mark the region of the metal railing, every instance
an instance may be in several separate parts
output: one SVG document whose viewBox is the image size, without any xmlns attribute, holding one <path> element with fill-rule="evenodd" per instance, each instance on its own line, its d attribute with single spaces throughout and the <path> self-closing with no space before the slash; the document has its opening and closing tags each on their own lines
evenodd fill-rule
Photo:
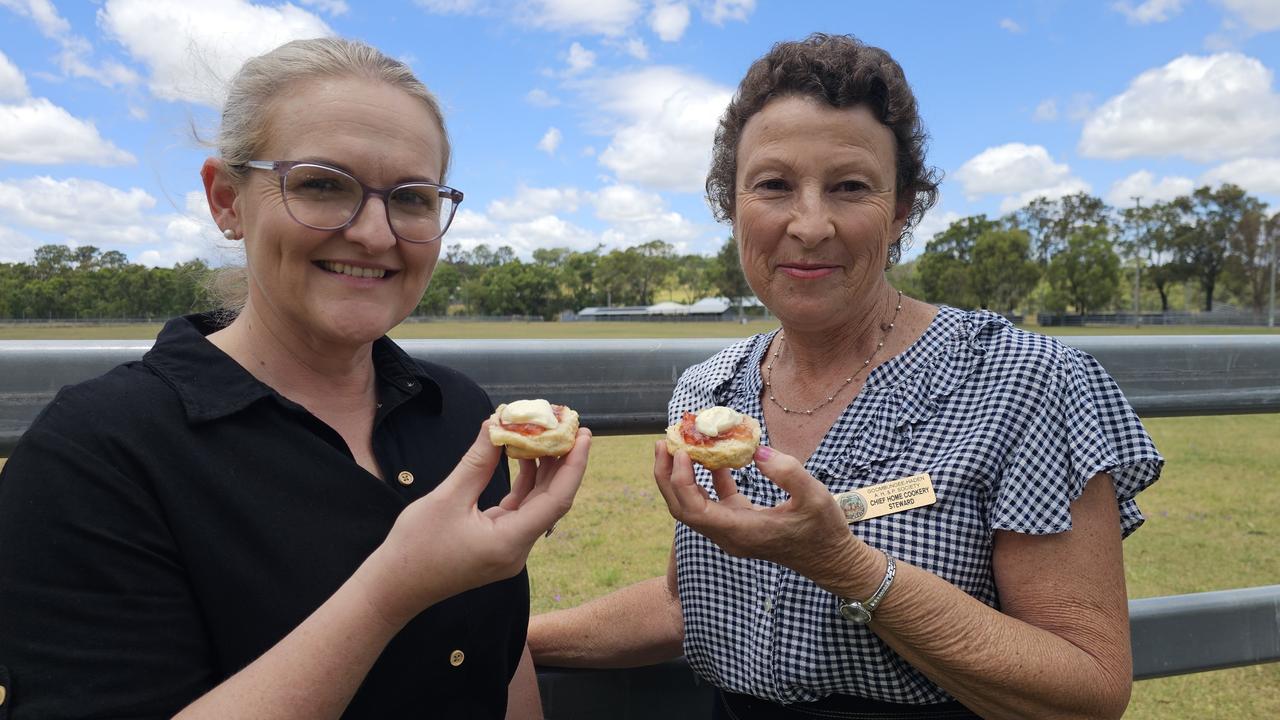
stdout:
<svg viewBox="0 0 1280 720">
<path fill-rule="evenodd" d="M 454 367 L 476 379 L 496 401 L 544 396 L 575 407 L 595 434 L 660 433 L 666 422 L 666 404 L 680 372 L 729 344 L 727 340 L 470 340 L 462 341 L 401 341 L 409 353 Z M 1110 372 L 1140 415 L 1147 417 L 1280 412 L 1280 336 L 1230 336 L 1070 337 L 1062 340 L 1094 355 Z M 1280 584 L 1263 587 L 1134 600 L 1129 603 L 1136 680 L 1280 660 Z M 694 677 L 683 661 L 625 670 L 538 669 L 547 716 L 553 720 L 608 717 L 616 720 L 689 717 L 699 707 L 710 707 L 713 691 Z M 6 456 L 30 422 L 62 386 L 96 376 L 118 364 L 139 359 L 151 344 L 143 341 L 0 341 L 0 457 Z"/>
</svg>

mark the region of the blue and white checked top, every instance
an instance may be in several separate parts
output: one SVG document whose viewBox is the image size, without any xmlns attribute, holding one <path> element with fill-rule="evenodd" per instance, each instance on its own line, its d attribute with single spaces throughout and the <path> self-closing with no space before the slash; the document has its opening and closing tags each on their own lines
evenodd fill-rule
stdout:
<svg viewBox="0 0 1280 720">
<path fill-rule="evenodd" d="M 1044 336 L 1018 330 L 998 315 L 943 307 L 923 336 L 904 352 L 877 367 L 806 463 L 809 472 L 836 493 L 928 471 L 938 498 L 935 505 L 858 522 L 850 529 L 867 543 L 945 579 L 990 606 L 999 606 L 991 565 L 992 537 L 996 529 L 1046 535 L 1071 529 L 1070 505 L 1093 475 L 1108 471 L 1114 478 L 1124 535 L 1143 522 L 1133 496 L 1158 478 L 1163 461 L 1117 385 L 1093 357 Z M 930 705 L 952 697 L 899 657 L 864 626 L 850 623 L 837 614 L 837 598 L 787 568 L 761 560 L 734 558 L 683 524 L 676 524 L 677 583 L 685 622 L 684 652 L 694 670 L 718 688 L 787 704 L 817 700 L 832 694 L 852 694 L 890 702 Z M 715 404 L 730 406 L 763 422 L 760 364 L 774 332 L 737 343 L 682 374 L 669 406 L 670 421 Z M 752 465 L 733 472 L 741 493 L 757 505 L 774 506 L 787 497 Z M 714 497 L 709 472 L 698 466 L 698 482 Z"/>
</svg>

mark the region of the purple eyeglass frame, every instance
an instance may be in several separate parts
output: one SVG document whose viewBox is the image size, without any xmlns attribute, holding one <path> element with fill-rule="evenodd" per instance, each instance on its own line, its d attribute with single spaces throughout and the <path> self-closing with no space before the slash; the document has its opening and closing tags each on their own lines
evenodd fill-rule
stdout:
<svg viewBox="0 0 1280 720">
<path fill-rule="evenodd" d="M 279 177 L 281 194 L 286 211 L 295 222 L 312 229 L 329 231 L 347 228 L 356 220 L 370 195 L 382 198 L 388 227 L 398 240 L 414 244 L 427 244 L 440 240 L 448 230 L 464 196 L 463 192 L 452 187 L 424 181 L 416 181 L 397 184 L 389 188 L 377 188 L 366 184 L 349 172 L 320 162 L 308 161 L 284 161 L 250 160 L 240 166 L 248 168 L 275 172 Z M 348 220 L 340 225 L 329 227 L 319 226 L 304 222 L 294 215 L 289 206 L 285 182 L 287 174 L 293 169 L 300 166 L 311 166 L 340 174 L 349 178 L 361 187 L 363 195 Z M 451 210 L 438 235 L 428 240 L 415 240 L 404 237 L 396 231 L 390 215 L 390 205 L 387 201 L 388 196 L 401 188 L 422 186 L 433 188 L 452 201 Z"/>
</svg>

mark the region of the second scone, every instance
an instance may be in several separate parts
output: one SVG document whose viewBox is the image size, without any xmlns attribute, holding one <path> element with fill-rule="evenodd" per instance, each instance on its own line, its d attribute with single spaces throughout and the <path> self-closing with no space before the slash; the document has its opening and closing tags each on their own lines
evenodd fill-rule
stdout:
<svg viewBox="0 0 1280 720">
<path fill-rule="evenodd" d="M 760 424 L 752 417 L 723 406 L 715 406 L 696 413 L 686 412 L 679 423 L 669 426 L 666 432 L 666 443 L 669 451 L 674 455 L 677 450 L 685 450 L 692 460 L 709 469 L 732 468 L 744 467 L 751 462 L 761 437 Z"/>
</svg>

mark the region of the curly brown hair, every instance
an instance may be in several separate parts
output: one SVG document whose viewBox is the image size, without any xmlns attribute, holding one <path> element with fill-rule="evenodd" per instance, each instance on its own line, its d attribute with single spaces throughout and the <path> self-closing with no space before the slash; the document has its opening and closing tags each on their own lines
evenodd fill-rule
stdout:
<svg viewBox="0 0 1280 720">
<path fill-rule="evenodd" d="M 900 237 L 889 247 L 888 266 L 899 261 L 903 243 L 928 209 L 936 203 L 941 175 L 937 169 L 924 165 L 928 137 L 919 114 L 916 99 L 899 64 L 885 51 L 850 36 L 815 33 L 802 40 L 776 43 L 769 52 L 751 65 L 721 119 L 716 132 L 711 166 L 706 181 L 706 194 L 714 216 L 721 221 L 732 221 L 736 202 L 737 151 L 742 131 L 749 119 L 772 100 L 786 95 L 817 98 L 836 108 L 866 106 L 894 135 L 896 142 L 896 197 L 911 197 L 911 208 Z"/>
</svg>

